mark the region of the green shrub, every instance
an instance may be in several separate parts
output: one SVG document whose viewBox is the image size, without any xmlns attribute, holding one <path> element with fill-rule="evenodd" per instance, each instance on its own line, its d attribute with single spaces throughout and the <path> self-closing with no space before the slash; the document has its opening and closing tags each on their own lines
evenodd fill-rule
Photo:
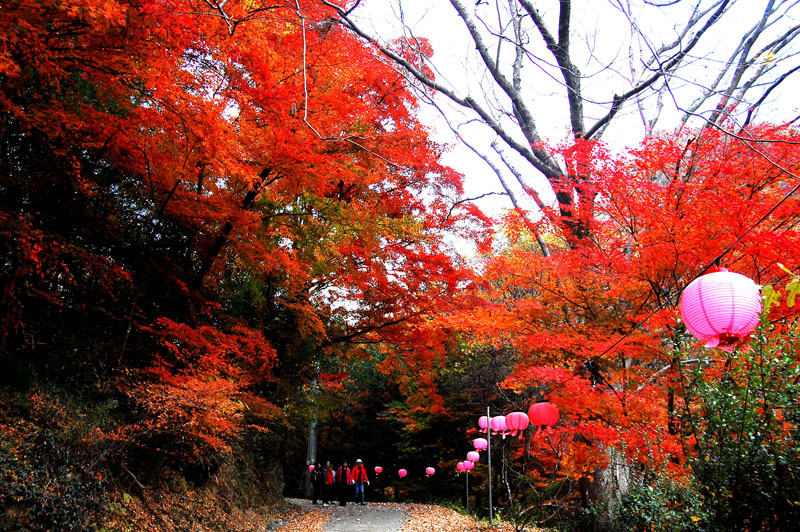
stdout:
<svg viewBox="0 0 800 532">
<path fill-rule="evenodd" d="M 754 334 L 748 347 L 726 356 L 720 352 L 684 347 L 677 353 L 682 361 L 701 361 L 688 367 L 684 362 L 681 368 L 683 407 L 680 414 L 688 462 L 710 517 L 709 529 L 717 530 L 795 531 L 800 520 L 800 462 L 798 432 L 800 417 L 800 337 L 796 326 L 777 335 L 766 321 Z"/>
<path fill-rule="evenodd" d="M 4 510 L 6 524 L 11 528 L 31 526 L 37 530 L 84 531 L 94 530 L 95 522 L 103 515 L 106 506 L 105 495 L 102 484 L 99 479 L 87 474 L 85 465 L 68 447 L 67 443 L 57 435 L 49 431 L 42 431 L 29 447 L 22 449 L 10 449 L 6 446 L 0 447 L 0 505 Z"/>
<path fill-rule="evenodd" d="M 665 532 L 685 532 L 706 530 L 707 517 L 706 517 L 702 498 L 691 485 L 682 485 L 663 474 L 636 475 L 631 481 L 627 492 L 616 506 L 613 513 L 613 529 L 622 532 L 658 531 Z"/>
</svg>

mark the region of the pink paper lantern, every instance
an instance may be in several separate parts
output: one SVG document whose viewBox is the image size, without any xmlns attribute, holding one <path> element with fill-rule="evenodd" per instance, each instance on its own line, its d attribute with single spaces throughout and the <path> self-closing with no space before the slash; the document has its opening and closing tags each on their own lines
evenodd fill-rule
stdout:
<svg viewBox="0 0 800 532">
<path fill-rule="evenodd" d="M 486 450 L 488 445 L 488 443 L 486 439 L 482 438 L 478 438 L 473 441 L 474 448 L 478 451 Z"/>
<path fill-rule="evenodd" d="M 458 462 L 457 465 L 457 471 L 459 472 L 463 472 L 466 470 L 464 464 L 464 462 Z"/>
<path fill-rule="evenodd" d="M 463 464 L 464 469 L 468 472 L 474 468 L 474 463 L 470 461 L 463 462 Z"/>
<path fill-rule="evenodd" d="M 506 424 L 511 436 L 515 436 L 519 431 L 519 438 L 522 439 L 524 430 L 529 426 L 529 418 L 524 412 L 512 412 L 505 417 Z"/>
<path fill-rule="evenodd" d="M 404 478 L 407 474 L 407 470 L 403 469 L 399 469 L 398 474 L 398 475 L 400 478 Z"/>
<path fill-rule="evenodd" d="M 471 451 L 467 453 L 467 460 L 474 463 L 475 462 L 479 461 L 480 457 L 480 454 L 476 451 Z"/>
<path fill-rule="evenodd" d="M 426 471 L 426 476 L 430 477 L 431 476 L 435 474 L 435 468 L 431 467 L 427 467 L 425 471 Z"/>
<path fill-rule="evenodd" d="M 487 430 L 489 423 L 487 416 L 481 416 L 478 423 L 480 428 L 480 432 L 485 433 L 487 432 Z"/>
<path fill-rule="evenodd" d="M 730 352 L 738 341 L 751 333 L 759 323 L 759 315 L 762 308 L 759 287 L 748 277 L 722 269 L 698 277 L 683 290 L 680 303 L 680 310 L 683 321 L 691 334 L 705 343 L 705 347 L 717 347 Z"/>
<path fill-rule="evenodd" d="M 559 420 L 559 412 L 556 406 L 548 402 L 541 402 L 531 405 L 528 411 L 528 415 L 531 425 L 541 428 L 546 426 L 548 432 L 552 433 L 551 427 Z"/>
<path fill-rule="evenodd" d="M 502 433 L 502 437 L 505 438 L 507 428 L 505 416 L 497 416 L 492 418 L 490 423 L 491 429 L 495 434 Z"/>
<path fill-rule="evenodd" d="M 309 465 L 308 468 L 309 472 L 312 472 L 315 468 L 315 466 L 313 465 Z"/>
<path fill-rule="evenodd" d="M 380 466 L 375 466 L 375 468 L 374 469 L 376 474 L 380 474 L 383 470 L 384 469 Z"/>
</svg>

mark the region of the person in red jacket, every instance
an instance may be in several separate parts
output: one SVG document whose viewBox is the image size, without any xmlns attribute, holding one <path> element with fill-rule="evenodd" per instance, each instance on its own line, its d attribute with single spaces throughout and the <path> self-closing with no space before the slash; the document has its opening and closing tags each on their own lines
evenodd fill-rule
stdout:
<svg viewBox="0 0 800 532">
<path fill-rule="evenodd" d="M 364 497 L 364 489 L 365 485 L 369 485 L 369 481 L 366 470 L 361 459 L 357 459 L 356 464 L 352 471 L 352 477 L 355 488 L 355 502 L 363 505 L 365 504 Z"/>
<path fill-rule="evenodd" d="M 339 498 L 340 505 L 345 507 L 350 491 L 350 487 L 352 484 L 352 479 L 351 470 L 348 466 L 347 461 L 344 461 L 341 467 L 337 471 L 335 480 Z"/>
<path fill-rule="evenodd" d="M 327 461 L 324 470 L 324 482 L 325 484 L 323 488 L 323 506 L 327 506 L 328 503 L 333 502 L 334 498 L 335 480 L 335 471 L 330 461 Z"/>
</svg>

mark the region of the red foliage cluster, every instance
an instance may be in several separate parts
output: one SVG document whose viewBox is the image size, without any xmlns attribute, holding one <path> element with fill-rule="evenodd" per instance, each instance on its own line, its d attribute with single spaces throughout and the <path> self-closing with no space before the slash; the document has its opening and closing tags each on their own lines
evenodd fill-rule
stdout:
<svg viewBox="0 0 800 532">
<path fill-rule="evenodd" d="M 597 467 L 606 464 L 608 446 L 623 450 L 630 460 L 664 464 L 677 476 L 684 474 L 683 449 L 675 431 L 675 392 L 679 382 L 670 346 L 682 339 L 677 303 L 683 287 L 722 254 L 724 265 L 763 284 L 777 282 L 780 289 L 787 283 L 785 270 L 798 271 L 800 258 L 790 250 L 800 249 L 800 198 L 795 194 L 775 208 L 796 184 L 800 160 L 797 131 L 794 127 L 760 126 L 743 131 L 739 138 L 714 130 L 648 140 L 624 157 L 610 157 L 601 146 L 583 141 L 554 151 L 572 172 L 591 177 L 582 192 L 591 195 L 594 211 L 583 214 L 591 236 L 577 242 L 559 214 L 551 211 L 539 224 L 552 254 L 545 256 L 513 216 L 509 218 L 511 244 L 505 252 L 486 260 L 484 266 L 484 302 L 447 320 L 475 343 L 512 349 L 516 360 L 502 387 L 526 397 L 545 397 L 559 407 L 562 420 L 554 434 L 534 437 L 531 446 L 543 481 L 552 481 L 552 472 L 577 478 L 590 476 Z M 796 323 L 797 307 L 788 308 L 786 296 L 769 313 L 776 323 Z"/>
<path fill-rule="evenodd" d="M 30 340 L 59 345 L 45 356 L 52 374 L 77 375 L 86 367 L 116 377 L 138 417 L 119 434 L 134 440 L 158 435 L 189 442 L 190 462 L 207 452 L 226 452 L 237 437 L 256 423 L 266 431 L 276 415 L 268 403 L 289 400 L 280 390 L 296 386 L 305 370 L 288 370 L 302 345 L 328 346 L 364 339 L 427 347 L 427 336 L 417 334 L 434 315 L 453 303 L 452 295 L 468 277 L 441 236 L 456 230 L 486 239 L 485 222 L 477 211 L 458 206 L 462 177 L 437 163 L 441 151 L 415 117 L 416 105 L 405 80 L 351 34 L 329 21 L 330 9 L 313 0 L 270 6 L 256 2 L 206 4 L 187 1 L 21 0 L 0 12 L 1 133 L 5 143 L 0 210 L 2 338 L 13 351 Z M 423 41 L 413 53 L 431 53 Z M 96 353 L 83 348 L 96 338 Z M 164 453 L 168 444 L 154 443 Z"/>
</svg>

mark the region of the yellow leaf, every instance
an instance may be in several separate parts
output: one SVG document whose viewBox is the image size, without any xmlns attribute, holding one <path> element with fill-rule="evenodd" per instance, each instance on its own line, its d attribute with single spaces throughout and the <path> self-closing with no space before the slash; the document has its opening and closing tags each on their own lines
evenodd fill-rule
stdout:
<svg viewBox="0 0 800 532">
<path fill-rule="evenodd" d="M 762 293 L 764 309 L 769 310 L 771 306 L 779 301 L 781 294 L 777 289 L 776 291 L 772 285 L 766 285 L 762 287 L 761 293 Z"/>
<path fill-rule="evenodd" d="M 795 303 L 795 299 L 797 295 L 800 291 L 800 278 L 796 278 L 789 283 L 786 288 L 788 292 L 787 301 L 787 306 L 791 308 Z"/>
</svg>

